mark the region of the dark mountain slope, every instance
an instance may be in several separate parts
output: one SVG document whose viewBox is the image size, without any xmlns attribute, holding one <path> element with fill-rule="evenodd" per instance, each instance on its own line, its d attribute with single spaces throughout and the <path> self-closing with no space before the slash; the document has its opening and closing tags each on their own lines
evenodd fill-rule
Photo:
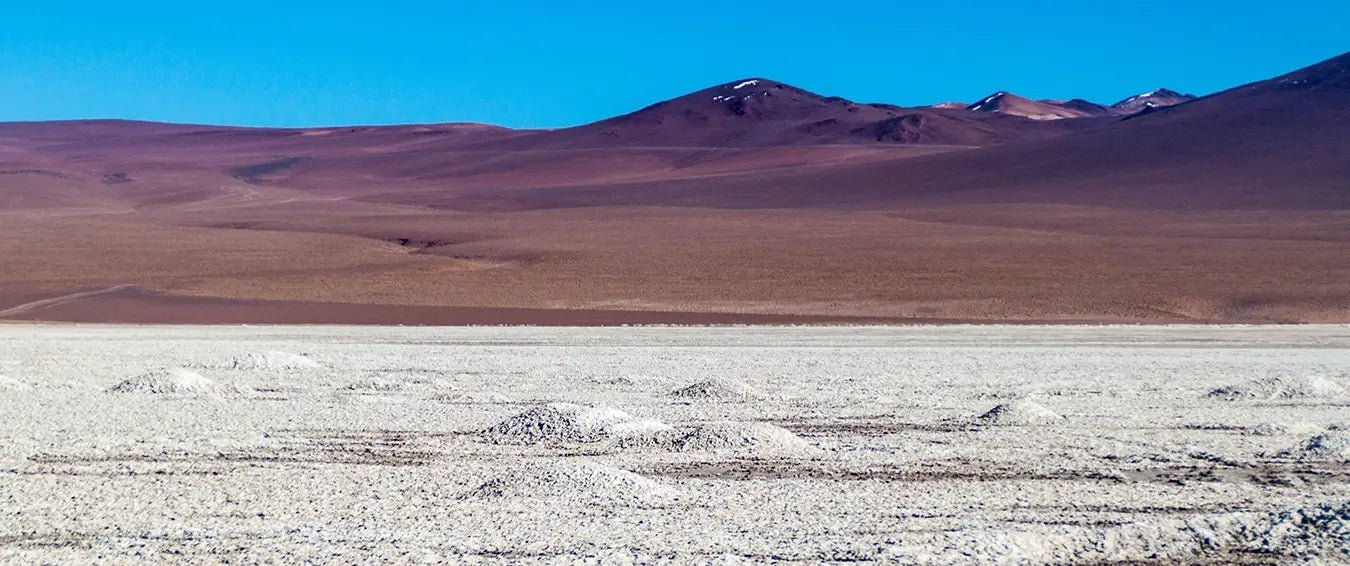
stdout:
<svg viewBox="0 0 1350 566">
<path fill-rule="evenodd" d="M 1054 139 L 893 161 L 777 171 L 721 178 L 716 181 L 651 183 L 511 195 L 515 207 L 547 207 L 619 204 L 674 204 L 725 207 L 765 207 L 884 208 L 921 204 L 1020 202 L 1087 204 L 1160 209 L 1217 209 L 1256 208 L 1333 210 L 1350 208 L 1350 53 L 1292 73 L 1243 86 L 1183 104 L 1155 110 L 1121 120 L 1108 127 Z"/>
</svg>

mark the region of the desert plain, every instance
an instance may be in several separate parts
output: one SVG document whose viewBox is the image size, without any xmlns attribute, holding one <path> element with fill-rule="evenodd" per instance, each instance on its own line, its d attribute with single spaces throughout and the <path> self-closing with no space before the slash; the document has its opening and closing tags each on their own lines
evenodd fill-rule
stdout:
<svg viewBox="0 0 1350 566">
<path fill-rule="evenodd" d="M 1157 89 L 1110 106 L 1020 99 L 1002 91 L 968 107 L 906 107 L 848 100 L 757 77 L 716 85 L 597 122 L 559 129 L 521 130 L 465 123 L 289 128 L 258 128 L 105 120 L 0 123 L 0 319 L 61 322 L 382 324 L 885 323 L 947 322 L 1344 323 L 1350 320 L 1350 158 L 1350 53 L 1287 73 L 1201 97 L 1166 97 Z"/>
<path fill-rule="evenodd" d="M 1350 559 L 1350 326 L 892 326 L 559 328 L 517 327 L 231 326 L 136 326 L 8 323 L 0 332 L 0 563 L 522 562 L 685 563 L 1344 563 Z"/>
</svg>

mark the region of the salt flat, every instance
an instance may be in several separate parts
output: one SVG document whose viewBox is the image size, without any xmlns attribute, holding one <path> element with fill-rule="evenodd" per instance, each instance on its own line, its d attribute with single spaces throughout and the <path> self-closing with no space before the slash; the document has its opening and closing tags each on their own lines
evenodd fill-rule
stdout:
<svg viewBox="0 0 1350 566">
<path fill-rule="evenodd" d="M 1025 563 L 1350 561 L 1350 326 L 1013 326 L 730 328 L 575 328 L 224 327 L 3 325 L 0 336 L 0 563 L 181 562 L 519 562 L 524 561 Z"/>
</svg>

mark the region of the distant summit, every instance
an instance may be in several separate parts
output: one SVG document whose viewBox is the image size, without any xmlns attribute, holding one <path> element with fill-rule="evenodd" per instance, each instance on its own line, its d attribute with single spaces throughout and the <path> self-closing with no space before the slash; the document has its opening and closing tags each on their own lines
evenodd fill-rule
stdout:
<svg viewBox="0 0 1350 566">
<path fill-rule="evenodd" d="M 791 119 L 830 115 L 857 104 L 844 98 L 822 96 L 790 85 L 763 78 L 747 78 L 716 86 L 655 105 L 628 116 L 633 116 L 665 106 L 675 105 L 686 107 L 719 107 L 731 115 L 758 120 Z"/>
<path fill-rule="evenodd" d="M 494 147 L 529 148 L 626 147 L 710 147 L 735 148 L 831 144 L 918 144 L 980 146 L 1060 135 L 1078 126 L 1037 124 L 992 114 L 964 111 L 964 104 L 946 104 L 933 107 L 907 108 L 889 104 L 861 103 L 840 97 L 826 96 L 763 77 L 750 77 L 723 83 L 641 108 L 631 113 L 580 126 L 500 140 Z M 1065 110 L 1065 117 L 1086 116 L 1090 114 Z"/>
<path fill-rule="evenodd" d="M 1090 117 L 1101 115 L 1093 111 L 1098 105 L 1080 100 L 1065 103 L 1056 101 L 1035 101 L 1004 91 L 999 91 L 967 107 L 971 111 L 996 113 L 1022 117 L 1034 120 L 1055 120 Z"/>
<path fill-rule="evenodd" d="M 1161 88 L 1153 91 L 1132 96 L 1114 104 L 1110 107 L 1131 114 L 1158 108 L 1172 106 L 1192 100 L 1197 97 L 1190 94 L 1184 94 L 1165 88 Z"/>
</svg>

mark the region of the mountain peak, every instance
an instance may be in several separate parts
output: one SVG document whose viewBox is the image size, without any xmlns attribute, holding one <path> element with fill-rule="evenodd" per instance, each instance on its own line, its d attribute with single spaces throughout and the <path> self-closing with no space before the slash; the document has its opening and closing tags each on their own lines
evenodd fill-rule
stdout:
<svg viewBox="0 0 1350 566">
<path fill-rule="evenodd" d="M 1086 117 L 1095 114 L 1077 107 L 1078 103 L 1089 104 L 1084 101 L 1075 101 L 1071 104 L 1054 101 L 1037 101 L 1029 99 L 1004 91 L 998 91 L 967 107 L 971 111 L 996 113 L 1022 117 L 1035 120 L 1054 120 Z"/>
<path fill-rule="evenodd" d="M 1135 95 L 1115 103 L 1110 107 L 1132 113 L 1158 108 L 1176 105 L 1197 98 L 1193 95 L 1185 94 L 1165 88 L 1159 88 L 1152 91 Z"/>
<path fill-rule="evenodd" d="M 747 78 L 722 84 L 675 99 L 669 102 L 679 101 L 683 99 L 695 99 L 710 98 L 714 102 L 723 105 L 740 107 L 748 101 L 772 97 L 776 95 L 790 95 L 798 100 L 802 98 L 824 100 L 825 98 L 810 92 L 775 81 L 762 78 Z"/>
<path fill-rule="evenodd" d="M 1007 98 L 1018 99 L 1022 98 L 1005 91 L 998 91 L 967 107 L 968 110 L 977 111 L 985 111 L 996 112 L 1000 102 Z"/>
<path fill-rule="evenodd" d="M 757 77 L 753 77 L 725 83 L 718 88 L 733 90 L 743 90 L 741 89 L 760 87 L 769 88 L 781 84 L 768 79 Z"/>
</svg>

